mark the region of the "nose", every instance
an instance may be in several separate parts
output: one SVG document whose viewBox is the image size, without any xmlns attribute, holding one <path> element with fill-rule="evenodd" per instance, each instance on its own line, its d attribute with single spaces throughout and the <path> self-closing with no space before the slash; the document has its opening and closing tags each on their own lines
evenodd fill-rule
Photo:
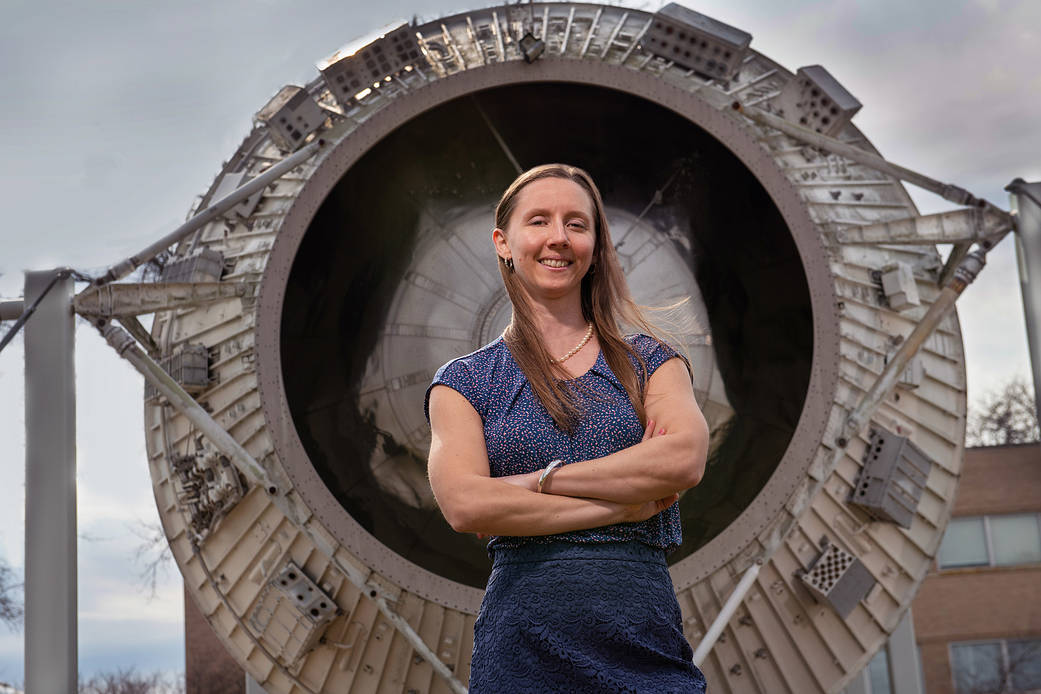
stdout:
<svg viewBox="0 0 1041 694">
<path fill-rule="evenodd" d="M 569 239 L 565 223 L 561 220 L 557 220 L 552 223 L 551 228 L 551 232 L 549 240 L 549 244 L 556 246 L 562 246 L 566 247 L 570 245 Z"/>
</svg>

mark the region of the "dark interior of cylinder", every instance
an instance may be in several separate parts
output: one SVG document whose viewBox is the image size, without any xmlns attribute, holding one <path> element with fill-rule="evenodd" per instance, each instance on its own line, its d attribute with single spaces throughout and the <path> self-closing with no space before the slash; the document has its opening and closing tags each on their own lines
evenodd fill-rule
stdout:
<svg viewBox="0 0 1041 694">
<path fill-rule="evenodd" d="M 375 427 L 369 414 L 359 409 L 359 383 L 381 334 L 394 293 L 407 267 L 416 238 L 420 211 L 428 199 L 491 207 L 517 173 L 490 128 L 491 122 L 522 168 L 549 162 L 569 162 L 590 171 L 608 205 L 639 215 L 661 190 L 661 203 L 651 205 L 642 219 L 663 233 L 678 226 L 690 240 L 678 248 L 700 288 L 709 314 L 713 345 L 729 402 L 736 412 L 721 437 L 702 483 L 681 499 L 684 544 L 668 558 L 673 563 L 693 553 L 733 522 L 764 487 L 791 441 L 807 393 L 813 348 L 812 316 L 806 279 L 792 236 L 763 187 L 725 146 L 685 118 L 654 103 L 606 88 L 557 83 L 497 87 L 432 108 L 377 142 L 342 178 L 316 214 L 299 248 L 286 289 L 281 336 L 283 376 L 293 422 L 315 469 L 346 512 L 389 549 L 436 574 L 475 587 L 484 587 L 491 566 L 482 540 L 453 532 L 437 510 L 420 510 L 382 492 L 367 463 L 376 447 L 412 457 L 425 470 L 425 452 L 404 451 L 394 436 Z"/>
</svg>

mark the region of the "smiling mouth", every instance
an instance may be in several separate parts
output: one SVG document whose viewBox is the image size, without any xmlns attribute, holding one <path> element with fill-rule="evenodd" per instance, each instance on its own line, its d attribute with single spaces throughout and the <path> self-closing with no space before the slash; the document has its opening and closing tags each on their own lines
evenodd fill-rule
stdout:
<svg viewBox="0 0 1041 694">
<path fill-rule="evenodd" d="M 569 266 L 572 262 L 570 261 L 555 259 L 544 259 L 539 261 L 542 265 L 550 267 L 557 268 L 561 268 Z"/>
</svg>

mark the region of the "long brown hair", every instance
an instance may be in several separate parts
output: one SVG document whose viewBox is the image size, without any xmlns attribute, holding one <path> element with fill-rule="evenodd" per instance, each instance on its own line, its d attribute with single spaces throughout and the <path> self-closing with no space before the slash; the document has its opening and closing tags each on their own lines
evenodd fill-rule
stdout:
<svg viewBox="0 0 1041 694">
<path fill-rule="evenodd" d="M 640 308 L 633 300 L 611 239 L 601 195 L 589 174 L 581 168 L 563 164 L 544 164 L 523 172 L 506 189 L 495 210 L 495 225 L 505 232 L 519 193 L 525 186 L 536 180 L 553 177 L 574 181 L 590 195 L 594 210 L 595 240 L 592 263 L 581 284 L 581 307 L 584 319 L 592 323 L 606 361 L 625 389 L 642 425 L 647 425 L 643 397 L 647 379 L 645 362 L 632 346 L 622 338 L 620 323 L 637 328 L 661 342 Z M 559 363 L 554 363 L 543 344 L 534 319 L 534 311 L 515 274 L 500 255 L 499 269 L 513 308 L 512 320 L 504 333 L 504 340 L 531 385 L 536 396 L 560 429 L 572 432 L 580 413 L 580 404 L 573 389 L 562 384 L 571 377 Z M 637 363 L 642 373 L 638 375 L 632 361 Z"/>
</svg>

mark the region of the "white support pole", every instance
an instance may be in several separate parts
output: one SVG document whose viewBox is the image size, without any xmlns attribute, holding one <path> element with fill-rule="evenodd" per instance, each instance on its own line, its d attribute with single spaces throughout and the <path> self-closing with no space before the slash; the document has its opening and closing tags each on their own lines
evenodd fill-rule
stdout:
<svg viewBox="0 0 1041 694">
<path fill-rule="evenodd" d="M 25 414 L 26 436 L 25 513 L 25 631 L 24 668 L 27 692 L 75 692 L 77 688 L 77 549 L 75 419 L 73 278 L 56 278 L 56 271 L 26 273 L 25 304 L 30 305 L 46 292 L 30 321 L 25 324 Z"/>
<path fill-rule="evenodd" d="M 890 675 L 893 694 L 922 694 L 921 677 L 921 667 L 919 663 L 914 631 L 912 610 L 908 607 L 897 627 L 891 634 L 887 646 L 888 650 Z"/>
<path fill-rule="evenodd" d="M 756 561 L 747 569 L 734 590 L 727 599 L 719 613 L 698 645 L 693 656 L 694 665 L 700 666 L 709 653 L 757 577 L 763 561 Z"/>
</svg>

